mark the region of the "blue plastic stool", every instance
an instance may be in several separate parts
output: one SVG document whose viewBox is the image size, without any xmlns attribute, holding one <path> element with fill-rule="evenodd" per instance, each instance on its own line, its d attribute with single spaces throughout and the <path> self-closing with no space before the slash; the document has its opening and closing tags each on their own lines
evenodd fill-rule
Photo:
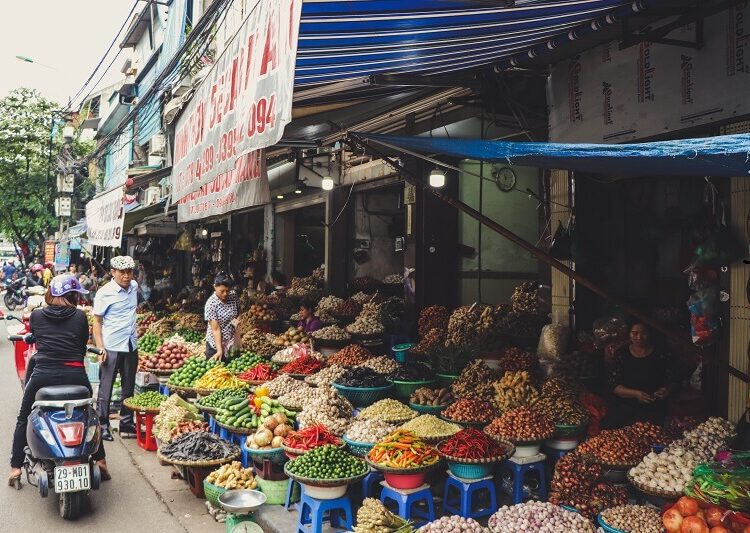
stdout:
<svg viewBox="0 0 750 533">
<path fill-rule="evenodd" d="M 170 390 L 167 384 L 160 384 L 159 387 L 159 393 L 162 395 L 170 396 Z"/>
<path fill-rule="evenodd" d="M 287 493 L 285 503 L 285 508 L 288 512 L 291 506 L 293 505 L 291 501 L 293 497 L 294 489 L 295 484 L 300 486 L 300 490 L 302 493 L 302 488 L 300 484 L 296 480 L 289 478 Z"/>
<path fill-rule="evenodd" d="M 217 424 L 216 420 L 213 415 L 209 415 L 209 419 L 208 423 L 209 425 L 209 429 L 211 433 L 218 434 L 219 432 L 219 428 Z"/>
<path fill-rule="evenodd" d="M 380 483 L 385 479 L 383 473 L 376 470 L 370 469 L 370 471 L 363 479 L 361 483 L 362 498 L 375 497 L 380 497 L 375 491 L 380 487 Z"/>
<path fill-rule="evenodd" d="M 395 489 L 383 481 L 381 483 L 382 489 L 380 499 L 383 504 L 390 500 L 396 503 L 398 507 L 397 514 L 404 519 L 412 521 L 416 523 L 425 522 L 431 522 L 436 519 L 433 498 L 429 485 L 425 484 L 418 488 L 409 490 Z M 414 505 L 424 501 L 427 507 L 427 513 L 419 509 L 413 509 Z"/>
<path fill-rule="evenodd" d="M 243 468 L 248 468 L 252 463 L 252 459 L 249 454 L 245 446 L 248 436 L 246 435 L 231 433 L 232 442 L 236 443 L 239 447 L 241 452 L 241 463 Z"/>
<path fill-rule="evenodd" d="M 460 478 L 449 472 L 446 480 L 443 499 L 443 506 L 444 512 L 453 514 L 466 518 L 478 518 L 491 515 L 497 510 L 497 500 L 494 476 L 489 476 L 481 479 L 471 480 Z M 475 510 L 473 510 L 473 495 L 486 490 L 489 497 L 489 507 Z M 458 492 L 455 499 L 451 493 L 451 488 Z"/>
<path fill-rule="evenodd" d="M 309 497 L 303 487 L 298 514 L 297 533 L 323 533 L 323 521 L 330 521 L 331 526 L 335 528 L 342 528 L 349 532 L 353 526 L 351 501 L 345 496 L 339 498 L 328 500 L 322 500 Z"/>
<path fill-rule="evenodd" d="M 537 472 L 539 479 L 539 494 L 542 501 L 547 501 L 547 494 L 545 468 L 546 455 L 539 452 L 536 456 L 517 458 L 512 457 L 504 462 L 503 465 L 510 470 L 513 477 L 512 499 L 514 504 L 522 503 L 524 498 L 524 478 L 527 473 L 531 471 Z"/>
<path fill-rule="evenodd" d="M 232 442 L 232 436 L 231 432 L 227 429 L 222 427 L 219 427 L 219 431 L 218 436 L 219 434 L 220 439 L 225 440 L 229 442 Z"/>
</svg>

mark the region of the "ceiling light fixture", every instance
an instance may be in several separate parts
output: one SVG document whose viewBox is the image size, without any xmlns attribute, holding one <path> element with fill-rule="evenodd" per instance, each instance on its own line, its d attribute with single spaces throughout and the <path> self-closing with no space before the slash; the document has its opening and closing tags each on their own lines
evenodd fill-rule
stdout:
<svg viewBox="0 0 750 533">
<path fill-rule="evenodd" d="M 331 176 L 327 176 L 322 179 L 321 186 L 323 190 L 329 191 L 333 189 L 334 187 L 334 183 L 333 178 L 329 177 Z"/>
<path fill-rule="evenodd" d="M 429 186 L 436 188 L 442 188 L 445 184 L 445 175 L 444 171 L 438 168 L 436 168 L 431 171 L 429 178 Z"/>
</svg>

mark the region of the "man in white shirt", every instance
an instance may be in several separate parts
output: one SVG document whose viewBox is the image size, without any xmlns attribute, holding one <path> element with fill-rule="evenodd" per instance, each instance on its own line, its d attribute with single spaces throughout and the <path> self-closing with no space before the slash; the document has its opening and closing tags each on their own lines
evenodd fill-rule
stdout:
<svg viewBox="0 0 750 533">
<path fill-rule="evenodd" d="M 134 260 L 128 256 L 117 256 L 110 261 L 112 280 L 97 291 L 94 302 L 93 311 L 94 317 L 93 330 L 94 340 L 98 348 L 105 350 L 99 358 L 101 364 L 100 371 L 100 382 L 97 401 L 97 409 L 102 429 L 102 438 L 109 441 L 113 440 L 109 427 L 109 409 L 114 382 L 118 372 L 120 373 L 123 400 L 133 396 L 138 362 L 137 351 L 136 319 L 138 284 L 133 278 Z M 135 433 L 132 413 L 123 406 L 120 411 L 120 419 L 119 430 L 121 435 Z"/>
</svg>

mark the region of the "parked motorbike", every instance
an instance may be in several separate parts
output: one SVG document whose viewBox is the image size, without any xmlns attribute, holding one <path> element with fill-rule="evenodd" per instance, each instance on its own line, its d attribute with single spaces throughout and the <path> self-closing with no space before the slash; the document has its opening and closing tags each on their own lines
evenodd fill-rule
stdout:
<svg viewBox="0 0 750 533">
<path fill-rule="evenodd" d="M 101 472 L 92 456 L 101 444 L 101 431 L 97 414 L 94 409 L 94 401 L 86 387 L 78 385 L 62 385 L 41 388 L 36 394 L 28 422 L 26 435 L 28 444 L 25 450 L 26 458 L 23 468 L 26 474 L 27 482 L 38 489 L 41 497 L 47 498 L 50 488 L 59 496 L 58 509 L 62 518 L 73 519 L 79 516 L 84 508 L 89 491 L 100 488 Z M 10 335 L 8 339 L 16 343 L 23 343 L 33 349 L 34 343 L 33 333 L 22 335 Z M 91 346 L 86 349 L 92 353 L 100 354 L 101 350 Z M 22 487 L 19 479 L 16 483 L 17 490 Z"/>
<path fill-rule="evenodd" d="M 26 282 L 25 276 L 18 279 L 10 282 L 6 285 L 6 291 L 3 299 L 4 303 L 8 310 L 13 311 L 20 305 L 25 305 L 27 296 L 25 292 Z"/>
</svg>

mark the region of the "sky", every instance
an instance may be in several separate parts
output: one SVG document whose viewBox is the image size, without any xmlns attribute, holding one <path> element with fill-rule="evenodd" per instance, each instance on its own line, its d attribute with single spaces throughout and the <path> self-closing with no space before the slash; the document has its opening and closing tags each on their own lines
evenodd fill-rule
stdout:
<svg viewBox="0 0 750 533">
<path fill-rule="evenodd" d="M 0 34 L 0 97 L 4 97 L 10 91 L 22 86 L 37 89 L 45 96 L 64 106 L 84 83 L 102 56 L 133 6 L 136 0 L 23 0 L 3 3 L 4 26 Z M 120 71 L 127 55 L 121 54 L 101 83 L 101 88 L 122 78 Z M 105 68 L 119 48 L 117 43 L 101 68 Z M 15 58 L 16 54 L 33 58 L 34 63 L 26 63 Z M 140 1 L 136 12 L 146 5 L 146 1 Z M 102 69 L 93 80 L 98 80 Z"/>
</svg>

